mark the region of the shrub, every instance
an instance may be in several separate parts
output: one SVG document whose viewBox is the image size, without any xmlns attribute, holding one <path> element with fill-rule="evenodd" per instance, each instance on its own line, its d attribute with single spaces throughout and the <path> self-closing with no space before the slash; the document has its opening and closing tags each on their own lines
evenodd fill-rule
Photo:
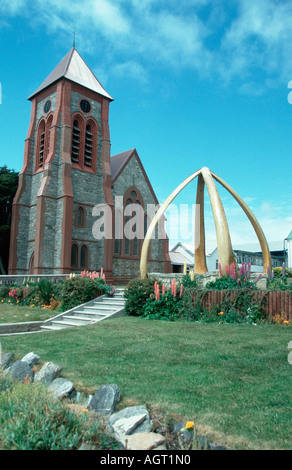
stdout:
<svg viewBox="0 0 292 470">
<path fill-rule="evenodd" d="M 23 288 L 23 297 L 22 301 L 23 305 L 39 304 L 39 293 L 38 286 L 35 284 L 28 284 L 24 287 Z"/>
<path fill-rule="evenodd" d="M 114 448 L 115 443 L 110 443 L 110 438 L 105 433 L 98 422 L 91 426 L 84 416 L 80 418 L 66 406 L 66 404 L 56 399 L 41 385 L 29 383 L 25 384 L 21 383 L 10 385 L 0 377 L 0 450 L 73 450 L 78 448 L 82 442 L 86 441 L 102 449 Z"/>
<path fill-rule="evenodd" d="M 23 294 L 22 293 L 22 289 L 19 287 L 12 287 L 9 291 L 8 295 L 10 299 L 11 300 L 15 302 L 20 299 L 21 299 Z"/>
<path fill-rule="evenodd" d="M 266 297 L 263 294 L 262 299 L 254 300 L 253 292 L 249 289 L 241 289 L 231 296 L 227 290 L 224 298 L 220 305 L 216 305 L 208 309 L 202 307 L 204 297 L 208 291 L 201 291 L 197 297 L 195 304 L 195 311 L 197 316 L 201 321 L 206 322 L 244 323 L 251 324 L 265 320 L 264 305 Z"/>
<path fill-rule="evenodd" d="M 8 286 L 1 286 L 0 289 L 0 298 L 6 298 L 8 296 L 10 289 L 10 287 Z"/>
<path fill-rule="evenodd" d="M 234 289 L 249 288 L 252 290 L 257 289 L 256 283 L 258 282 L 262 275 L 260 274 L 257 279 L 253 282 L 250 281 L 250 273 L 251 265 L 245 263 L 240 267 L 239 271 L 236 271 L 234 263 L 233 263 L 225 268 L 225 273 L 223 273 L 220 262 L 219 264 L 219 277 L 215 281 L 211 281 L 206 284 L 206 289 L 217 290 Z"/>
<path fill-rule="evenodd" d="M 153 296 L 147 299 L 144 307 L 144 311 L 142 316 L 149 319 L 157 319 L 171 321 L 177 320 L 179 318 L 179 314 L 178 305 L 181 301 L 181 297 L 176 297 L 174 298 L 171 292 L 167 291 L 164 295 L 159 298 L 158 300 Z"/>
<path fill-rule="evenodd" d="M 290 290 L 292 294 L 292 284 L 289 284 L 286 277 L 274 277 L 268 281 L 268 289 L 271 290 L 281 290 L 283 291 Z"/>
<path fill-rule="evenodd" d="M 193 290 L 197 290 L 198 286 L 198 277 L 195 277 L 192 272 L 190 274 L 186 274 L 183 276 L 182 283 L 185 288 L 192 288 Z"/>
<path fill-rule="evenodd" d="M 37 285 L 37 289 L 39 301 L 39 303 L 44 304 L 48 304 L 50 301 L 53 295 L 54 290 L 53 287 L 53 283 L 49 280 L 45 279 L 41 279 L 38 283 Z"/>
<path fill-rule="evenodd" d="M 87 302 L 105 293 L 107 288 L 105 281 L 101 278 L 97 278 L 93 279 L 89 277 L 72 277 L 64 281 L 62 292 L 62 296 L 61 309 L 66 310 L 70 309 L 76 306 Z"/>
<path fill-rule="evenodd" d="M 0 445 L 1 449 L 10 450 L 52 450 L 71 449 L 77 446 L 80 440 L 80 426 L 76 416 L 69 412 L 61 403 L 54 400 L 41 388 L 32 384 L 17 384 L 13 389 L 0 395 Z"/>
<path fill-rule="evenodd" d="M 150 277 L 145 279 L 137 278 L 130 281 L 125 289 L 124 296 L 126 300 L 125 309 L 126 314 L 133 316 L 140 316 L 144 314 L 145 303 L 149 299 L 151 294 L 153 294 L 154 290 L 154 285 L 156 281 L 161 287 L 161 283 L 157 281 L 154 277 Z"/>
<path fill-rule="evenodd" d="M 273 274 L 275 278 L 286 277 L 292 277 L 292 270 L 285 267 L 285 265 L 281 266 L 283 267 L 276 267 L 272 269 Z"/>
<path fill-rule="evenodd" d="M 238 282 L 232 278 L 227 276 L 223 276 L 218 278 L 213 281 L 208 282 L 206 285 L 206 289 L 213 290 L 217 290 L 234 289 L 238 289 L 239 287 Z"/>
</svg>

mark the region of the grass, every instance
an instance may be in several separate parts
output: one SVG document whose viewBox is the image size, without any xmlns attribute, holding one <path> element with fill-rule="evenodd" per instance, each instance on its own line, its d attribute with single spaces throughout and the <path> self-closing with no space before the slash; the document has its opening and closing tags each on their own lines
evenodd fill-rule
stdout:
<svg viewBox="0 0 292 470">
<path fill-rule="evenodd" d="M 63 376 L 73 381 L 78 390 L 91 393 L 104 383 L 117 383 L 123 398 L 121 405 L 126 407 L 130 403 L 147 403 L 176 418 L 195 421 L 198 431 L 208 435 L 211 440 L 234 449 L 292 449 L 292 443 L 290 431 L 292 415 L 291 377 L 292 367 L 288 362 L 288 342 L 292 340 L 292 331 L 289 327 L 273 325 L 235 325 L 153 321 L 130 317 L 121 317 L 90 326 L 73 328 L 54 332 L 22 335 L 20 341 L 18 336 L 0 337 L 3 352 L 15 352 L 17 360 L 32 350 L 41 357 L 42 362 L 53 361 L 63 366 Z"/>
<path fill-rule="evenodd" d="M 15 304 L 7 303 L 0 303 L 0 323 L 14 323 L 36 321 L 43 321 L 56 315 L 56 312 L 44 309 L 40 307 L 30 307 L 16 306 Z"/>
</svg>

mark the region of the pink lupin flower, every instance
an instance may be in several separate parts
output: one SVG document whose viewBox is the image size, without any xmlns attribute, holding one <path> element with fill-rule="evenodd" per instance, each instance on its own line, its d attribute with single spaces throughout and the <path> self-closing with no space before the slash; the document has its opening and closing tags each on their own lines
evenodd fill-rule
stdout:
<svg viewBox="0 0 292 470">
<path fill-rule="evenodd" d="M 220 262 L 218 266 L 219 270 L 219 276 L 222 277 L 223 275 L 222 270 L 222 266 Z"/>
<path fill-rule="evenodd" d="M 180 289 L 180 294 L 179 295 L 181 299 L 183 292 L 183 284 L 181 284 Z"/>
<path fill-rule="evenodd" d="M 232 278 L 232 279 L 236 280 L 235 265 L 233 262 L 230 266 L 230 275 Z"/>
<path fill-rule="evenodd" d="M 166 295 L 165 294 L 165 284 L 163 284 L 162 287 L 162 296 Z"/>
<path fill-rule="evenodd" d="M 156 293 L 156 301 L 159 301 L 160 299 L 160 290 L 159 286 L 157 286 Z"/>
<path fill-rule="evenodd" d="M 177 292 L 177 288 L 175 279 L 173 279 L 172 286 L 172 294 L 175 299 Z"/>
</svg>

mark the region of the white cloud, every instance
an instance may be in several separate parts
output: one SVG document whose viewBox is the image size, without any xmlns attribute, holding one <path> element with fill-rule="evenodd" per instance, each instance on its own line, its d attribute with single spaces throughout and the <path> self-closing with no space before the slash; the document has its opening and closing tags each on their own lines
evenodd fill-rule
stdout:
<svg viewBox="0 0 292 470">
<path fill-rule="evenodd" d="M 240 11 L 238 17 L 234 19 L 230 27 L 222 39 L 222 48 L 221 46 L 222 57 L 225 53 L 224 68 L 228 65 L 227 74 L 231 75 L 248 74 L 251 69 L 257 68 L 269 73 L 275 73 L 280 76 L 292 71 L 292 61 L 290 57 L 289 45 L 292 39 L 291 23 L 292 13 L 292 7 L 291 3 L 284 1 L 278 2 L 274 0 L 258 0 L 255 2 L 239 0 Z"/>
<path fill-rule="evenodd" d="M 238 80 L 238 88 L 241 93 L 259 95 L 268 87 L 284 79 L 288 82 L 292 76 L 292 57 L 290 51 L 292 36 L 291 24 L 292 16 L 292 5 L 290 1 L 282 0 L 260 0 L 254 1 L 240 0 L 236 2 L 212 0 L 182 0 L 178 2 L 174 0 L 85 0 L 81 2 L 77 0 L 29 0 L 1 0 L 0 9 L 3 21 L 12 15 L 23 15 L 34 28 L 36 23 L 46 27 L 48 31 L 70 35 L 74 28 L 77 33 L 77 43 L 88 52 L 103 49 L 109 56 L 109 60 L 115 60 L 118 64 L 129 63 L 135 64 L 133 71 L 140 81 L 139 64 L 141 71 L 147 62 L 151 66 L 171 67 L 179 70 L 186 67 L 200 74 L 225 81 Z M 258 71 L 263 75 L 260 82 L 256 77 Z"/>
<path fill-rule="evenodd" d="M 0 11 L 5 14 L 13 15 L 16 14 L 21 11 L 22 6 L 23 7 L 26 0 L 1 0 Z"/>
<path fill-rule="evenodd" d="M 147 84 L 148 82 L 148 75 L 147 71 L 140 63 L 133 60 L 127 62 L 115 64 L 112 68 L 111 71 L 111 75 L 115 75 L 119 77 L 125 77 L 132 78 L 142 84 Z"/>
</svg>

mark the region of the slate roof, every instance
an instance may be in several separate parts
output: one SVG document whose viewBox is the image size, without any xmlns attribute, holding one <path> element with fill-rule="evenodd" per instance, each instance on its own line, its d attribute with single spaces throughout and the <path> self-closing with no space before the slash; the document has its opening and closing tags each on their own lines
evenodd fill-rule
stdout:
<svg viewBox="0 0 292 470">
<path fill-rule="evenodd" d="M 169 251 L 169 255 L 171 263 L 173 264 L 180 265 L 184 265 L 185 261 L 187 264 L 188 265 L 193 265 L 193 263 L 189 263 L 191 262 L 185 257 L 184 257 L 182 253 L 177 252 L 173 251 Z"/>
<path fill-rule="evenodd" d="M 113 101 L 113 99 L 106 91 L 82 58 L 74 46 L 66 55 L 46 79 L 32 95 L 27 99 L 30 99 L 37 94 L 60 79 L 65 78 L 85 87 Z"/>
<path fill-rule="evenodd" d="M 136 148 L 134 148 L 115 155 L 110 158 L 111 171 L 112 183 L 116 182 L 115 181 L 126 167 L 132 157 L 135 157 L 147 183 L 155 202 L 155 204 L 159 204 L 156 196 L 152 186 L 137 152 Z"/>
<path fill-rule="evenodd" d="M 135 149 L 134 148 L 116 155 L 112 156 L 110 160 L 112 180 L 116 180 L 115 179 L 118 174 L 126 165 L 128 161 Z"/>
</svg>

